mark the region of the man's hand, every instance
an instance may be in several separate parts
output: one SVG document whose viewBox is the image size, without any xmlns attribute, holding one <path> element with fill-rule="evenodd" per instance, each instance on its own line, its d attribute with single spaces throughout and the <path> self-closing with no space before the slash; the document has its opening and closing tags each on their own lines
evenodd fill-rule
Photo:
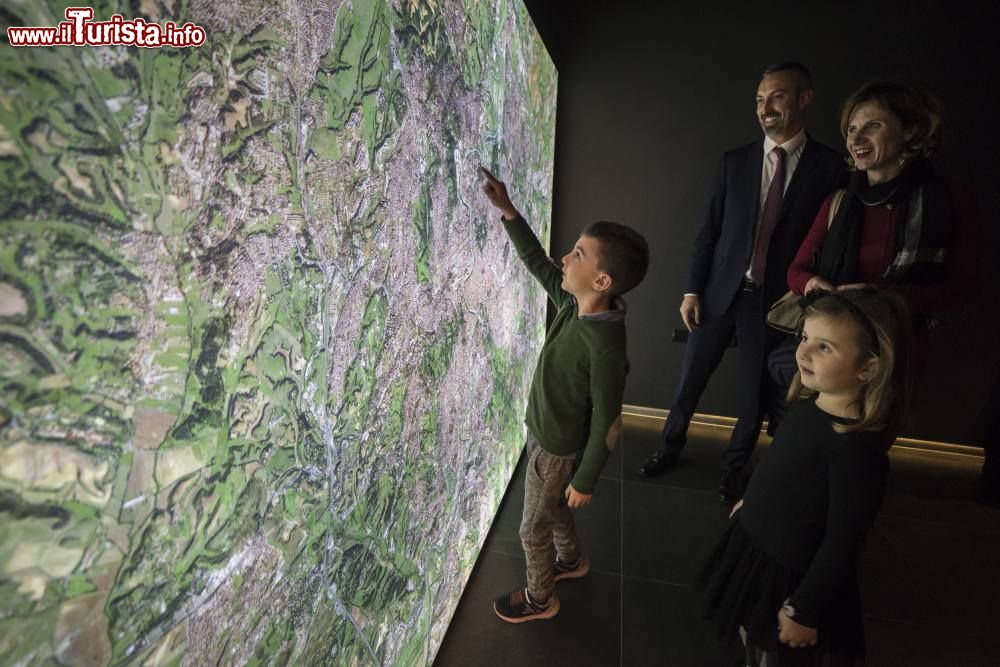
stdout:
<svg viewBox="0 0 1000 667">
<path fill-rule="evenodd" d="M 593 494 L 586 494 L 576 491 L 571 483 L 566 489 L 565 494 L 568 500 L 567 505 L 571 508 L 579 508 L 585 506 L 591 502 Z"/>
<path fill-rule="evenodd" d="M 805 286 L 804 293 L 807 294 L 814 290 L 819 289 L 827 291 L 834 291 L 835 287 L 827 280 L 820 276 L 814 276 L 808 280 Z"/>
<path fill-rule="evenodd" d="M 817 629 L 809 627 L 796 623 L 792 618 L 788 616 L 783 607 L 778 613 L 778 619 L 779 641 L 793 648 L 800 648 L 815 645 L 817 642 Z"/>
<path fill-rule="evenodd" d="M 505 184 L 497 179 L 495 176 L 484 167 L 480 167 L 479 170 L 484 179 L 483 190 L 492 205 L 500 211 L 504 219 L 511 220 L 521 216 L 513 205 L 509 197 Z"/>
<path fill-rule="evenodd" d="M 683 298 L 680 308 L 680 313 L 685 326 L 691 332 L 700 325 L 700 303 L 698 295 L 686 295 Z"/>
</svg>

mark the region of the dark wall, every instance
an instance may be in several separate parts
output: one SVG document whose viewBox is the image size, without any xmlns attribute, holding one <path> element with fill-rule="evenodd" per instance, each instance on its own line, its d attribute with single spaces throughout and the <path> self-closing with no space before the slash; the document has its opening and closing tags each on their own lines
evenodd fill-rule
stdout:
<svg viewBox="0 0 1000 667">
<path fill-rule="evenodd" d="M 601 218 L 621 221 L 639 229 L 650 241 L 654 259 L 646 281 L 629 296 L 629 349 L 633 368 L 625 398 L 629 404 L 668 408 L 678 377 L 684 346 L 669 342 L 670 330 L 682 326 L 677 312 L 690 249 L 707 195 L 707 180 L 722 151 L 760 137 L 753 101 L 761 70 L 772 61 L 799 60 L 812 69 L 817 94 L 806 124 L 814 138 L 844 151 L 836 123 L 840 101 L 867 79 L 898 76 L 923 85 L 944 99 L 949 132 L 937 160 L 944 173 L 965 179 L 977 193 L 987 240 L 984 249 L 984 285 L 995 285 L 998 238 L 993 213 L 1000 206 L 998 162 L 998 86 L 991 62 L 1000 62 L 994 9 L 988 3 L 938 2 L 766 2 L 684 3 L 578 0 L 571 2 L 535 0 L 527 4 L 559 70 L 553 255 L 569 249 L 585 223 Z M 907 432 L 916 437 L 971 442 L 978 440 L 981 405 L 996 373 L 1000 350 L 996 296 L 989 291 L 971 305 L 951 313 L 935 332 L 931 363 Z M 736 395 L 734 353 L 730 351 L 706 392 L 698 411 L 731 416 Z"/>
</svg>

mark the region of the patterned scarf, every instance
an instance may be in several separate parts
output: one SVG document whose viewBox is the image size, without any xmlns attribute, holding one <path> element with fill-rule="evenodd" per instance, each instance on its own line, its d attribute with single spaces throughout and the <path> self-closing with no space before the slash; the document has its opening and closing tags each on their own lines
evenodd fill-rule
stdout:
<svg viewBox="0 0 1000 667">
<path fill-rule="evenodd" d="M 858 267 L 861 231 L 864 220 L 864 201 L 881 203 L 898 209 L 893 234 L 895 257 L 880 277 L 885 284 L 935 284 L 947 280 L 946 262 L 952 239 L 952 211 L 947 186 L 935 173 L 926 160 L 916 160 L 890 181 L 869 187 L 865 172 L 852 172 L 846 193 L 827 235 L 817 261 L 817 273 L 836 285 L 858 282 Z"/>
</svg>

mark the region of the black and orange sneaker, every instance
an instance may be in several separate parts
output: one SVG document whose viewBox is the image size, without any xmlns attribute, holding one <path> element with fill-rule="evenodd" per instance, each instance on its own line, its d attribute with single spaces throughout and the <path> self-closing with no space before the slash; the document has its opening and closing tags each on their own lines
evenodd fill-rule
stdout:
<svg viewBox="0 0 1000 667">
<path fill-rule="evenodd" d="M 521 588 L 497 598 L 494 602 L 494 611 L 499 618 L 509 623 L 520 623 L 533 620 L 552 618 L 559 610 L 559 601 L 554 593 L 550 595 L 546 603 L 539 603 L 532 599 L 526 588 Z"/>
<path fill-rule="evenodd" d="M 581 555 L 572 563 L 567 563 L 557 558 L 554 564 L 554 580 L 559 581 L 565 579 L 579 578 L 585 576 L 589 571 L 589 559 L 585 556 Z"/>
</svg>

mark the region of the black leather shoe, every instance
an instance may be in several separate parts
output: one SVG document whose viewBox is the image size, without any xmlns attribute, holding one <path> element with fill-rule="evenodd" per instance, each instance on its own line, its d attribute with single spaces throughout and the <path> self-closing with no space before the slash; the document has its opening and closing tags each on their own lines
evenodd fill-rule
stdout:
<svg viewBox="0 0 1000 667">
<path fill-rule="evenodd" d="M 719 484 L 718 491 L 720 502 L 728 506 L 732 506 L 738 499 L 740 495 L 740 481 L 741 475 L 739 471 L 727 471 L 722 474 Z"/>
<path fill-rule="evenodd" d="M 657 451 L 653 456 L 646 460 L 639 470 L 639 474 L 645 477 L 654 477 L 677 464 L 678 455 L 661 451 Z"/>
</svg>

